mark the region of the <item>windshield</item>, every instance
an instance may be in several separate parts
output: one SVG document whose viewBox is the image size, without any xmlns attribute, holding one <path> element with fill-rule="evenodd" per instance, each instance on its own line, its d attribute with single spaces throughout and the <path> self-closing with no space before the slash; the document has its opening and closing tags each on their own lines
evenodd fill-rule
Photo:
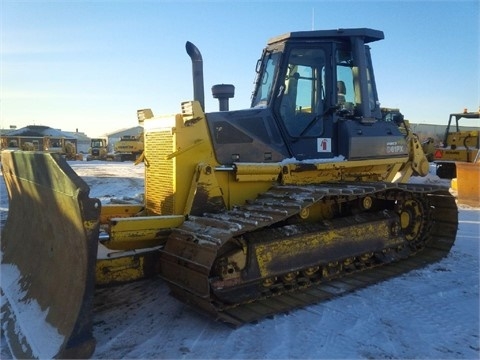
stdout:
<svg viewBox="0 0 480 360">
<path fill-rule="evenodd" d="M 266 107 L 270 98 L 271 98 L 271 93 L 276 72 L 279 61 L 280 53 L 274 53 L 268 52 L 264 58 L 260 68 L 258 74 L 256 81 L 256 91 L 253 96 L 252 101 L 251 107 Z"/>
</svg>

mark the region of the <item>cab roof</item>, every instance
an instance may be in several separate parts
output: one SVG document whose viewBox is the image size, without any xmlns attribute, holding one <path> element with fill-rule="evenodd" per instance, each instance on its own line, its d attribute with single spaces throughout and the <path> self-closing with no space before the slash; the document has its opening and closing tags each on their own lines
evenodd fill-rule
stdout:
<svg viewBox="0 0 480 360">
<path fill-rule="evenodd" d="M 454 113 L 450 114 L 451 117 L 455 117 L 458 119 L 462 118 L 473 119 L 479 119 L 480 117 L 480 112 L 464 112 L 462 113 Z"/>
<path fill-rule="evenodd" d="M 289 39 L 301 40 L 330 39 L 337 39 L 355 37 L 361 37 L 364 39 L 364 43 L 367 43 L 384 39 L 384 35 L 383 31 L 366 28 L 352 28 L 346 29 L 338 28 L 340 29 L 328 30 L 321 30 L 305 31 L 291 32 L 271 38 L 268 42 L 268 45 L 285 41 Z"/>
</svg>

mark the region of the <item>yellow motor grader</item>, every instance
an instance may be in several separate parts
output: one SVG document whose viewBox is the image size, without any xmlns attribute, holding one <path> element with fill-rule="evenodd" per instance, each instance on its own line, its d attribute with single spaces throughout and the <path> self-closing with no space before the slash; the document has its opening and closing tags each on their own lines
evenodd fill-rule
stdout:
<svg viewBox="0 0 480 360">
<path fill-rule="evenodd" d="M 250 109 L 227 112 L 225 103 L 233 93 L 233 86 L 216 87 L 215 95 L 225 106 L 219 111 L 205 113 L 201 51 L 188 41 L 185 48 L 192 60 L 194 100 L 181 103 L 181 112 L 171 116 L 155 116 L 144 119 L 145 202 L 141 205 L 105 205 L 89 195 L 89 188 L 61 157 L 48 153 L 8 151 L 2 152 L 2 168 L 9 195 L 9 215 L 2 234 L 2 290 L 6 300 L 2 309 L 2 327 L 15 357 L 90 357 L 96 344 L 92 334 L 92 306 L 95 286 L 119 283 L 156 275 L 168 282 L 173 296 L 219 320 L 236 326 L 337 296 L 439 260 L 448 253 L 455 239 L 458 221 L 455 199 L 443 187 L 407 183 L 412 174 L 427 175 L 429 166 L 418 139 L 409 132 L 402 133 L 397 125 L 401 113 L 392 114 L 396 121 L 385 121 L 379 104 L 369 45 L 384 38 L 383 32 L 366 28 L 293 32 L 270 39 L 257 64 L 255 86 Z M 47 345 L 34 335 L 39 332 L 52 335 Z"/>
</svg>

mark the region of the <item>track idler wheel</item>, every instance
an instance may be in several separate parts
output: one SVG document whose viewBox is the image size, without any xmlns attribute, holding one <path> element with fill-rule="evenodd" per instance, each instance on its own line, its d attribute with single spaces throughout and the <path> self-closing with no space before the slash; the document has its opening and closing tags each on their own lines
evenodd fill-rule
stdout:
<svg viewBox="0 0 480 360">
<path fill-rule="evenodd" d="M 427 204 L 417 199 L 413 198 L 412 199 L 408 199 L 399 204 L 398 211 L 401 229 L 404 234 L 407 241 L 412 244 L 421 242 L 425 229 L 428 217 L 427 210 Z"/>
</svg>

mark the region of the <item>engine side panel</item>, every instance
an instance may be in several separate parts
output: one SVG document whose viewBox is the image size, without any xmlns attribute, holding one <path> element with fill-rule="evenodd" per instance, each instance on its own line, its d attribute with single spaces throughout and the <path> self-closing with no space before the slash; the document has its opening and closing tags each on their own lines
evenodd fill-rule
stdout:
<svg viewBox="0 0 480 360">
<path fill-rule="evenodd" d="M 339 121 L 338 129 L 339 139 L 339 154 L 343 155 L 346 159 L 369 159 L 384 158 L 408 156 L 408 147 L 405 138 L 400 132 L 397 126 L 388 122 L 376 122 L 372 124 L 362 124 L 361 122 L 352 120 Z"/>
<path fill-rule="evenodd" d="M 217 161 L 222 164 L 231 164 L 235 162 L 278 162 L 290 156 L 279 130 L 269 109 L 251 109 L 242 111 L 207 113 L 207 119 L 211 137 L 215 151 Z"/>
</svg>

